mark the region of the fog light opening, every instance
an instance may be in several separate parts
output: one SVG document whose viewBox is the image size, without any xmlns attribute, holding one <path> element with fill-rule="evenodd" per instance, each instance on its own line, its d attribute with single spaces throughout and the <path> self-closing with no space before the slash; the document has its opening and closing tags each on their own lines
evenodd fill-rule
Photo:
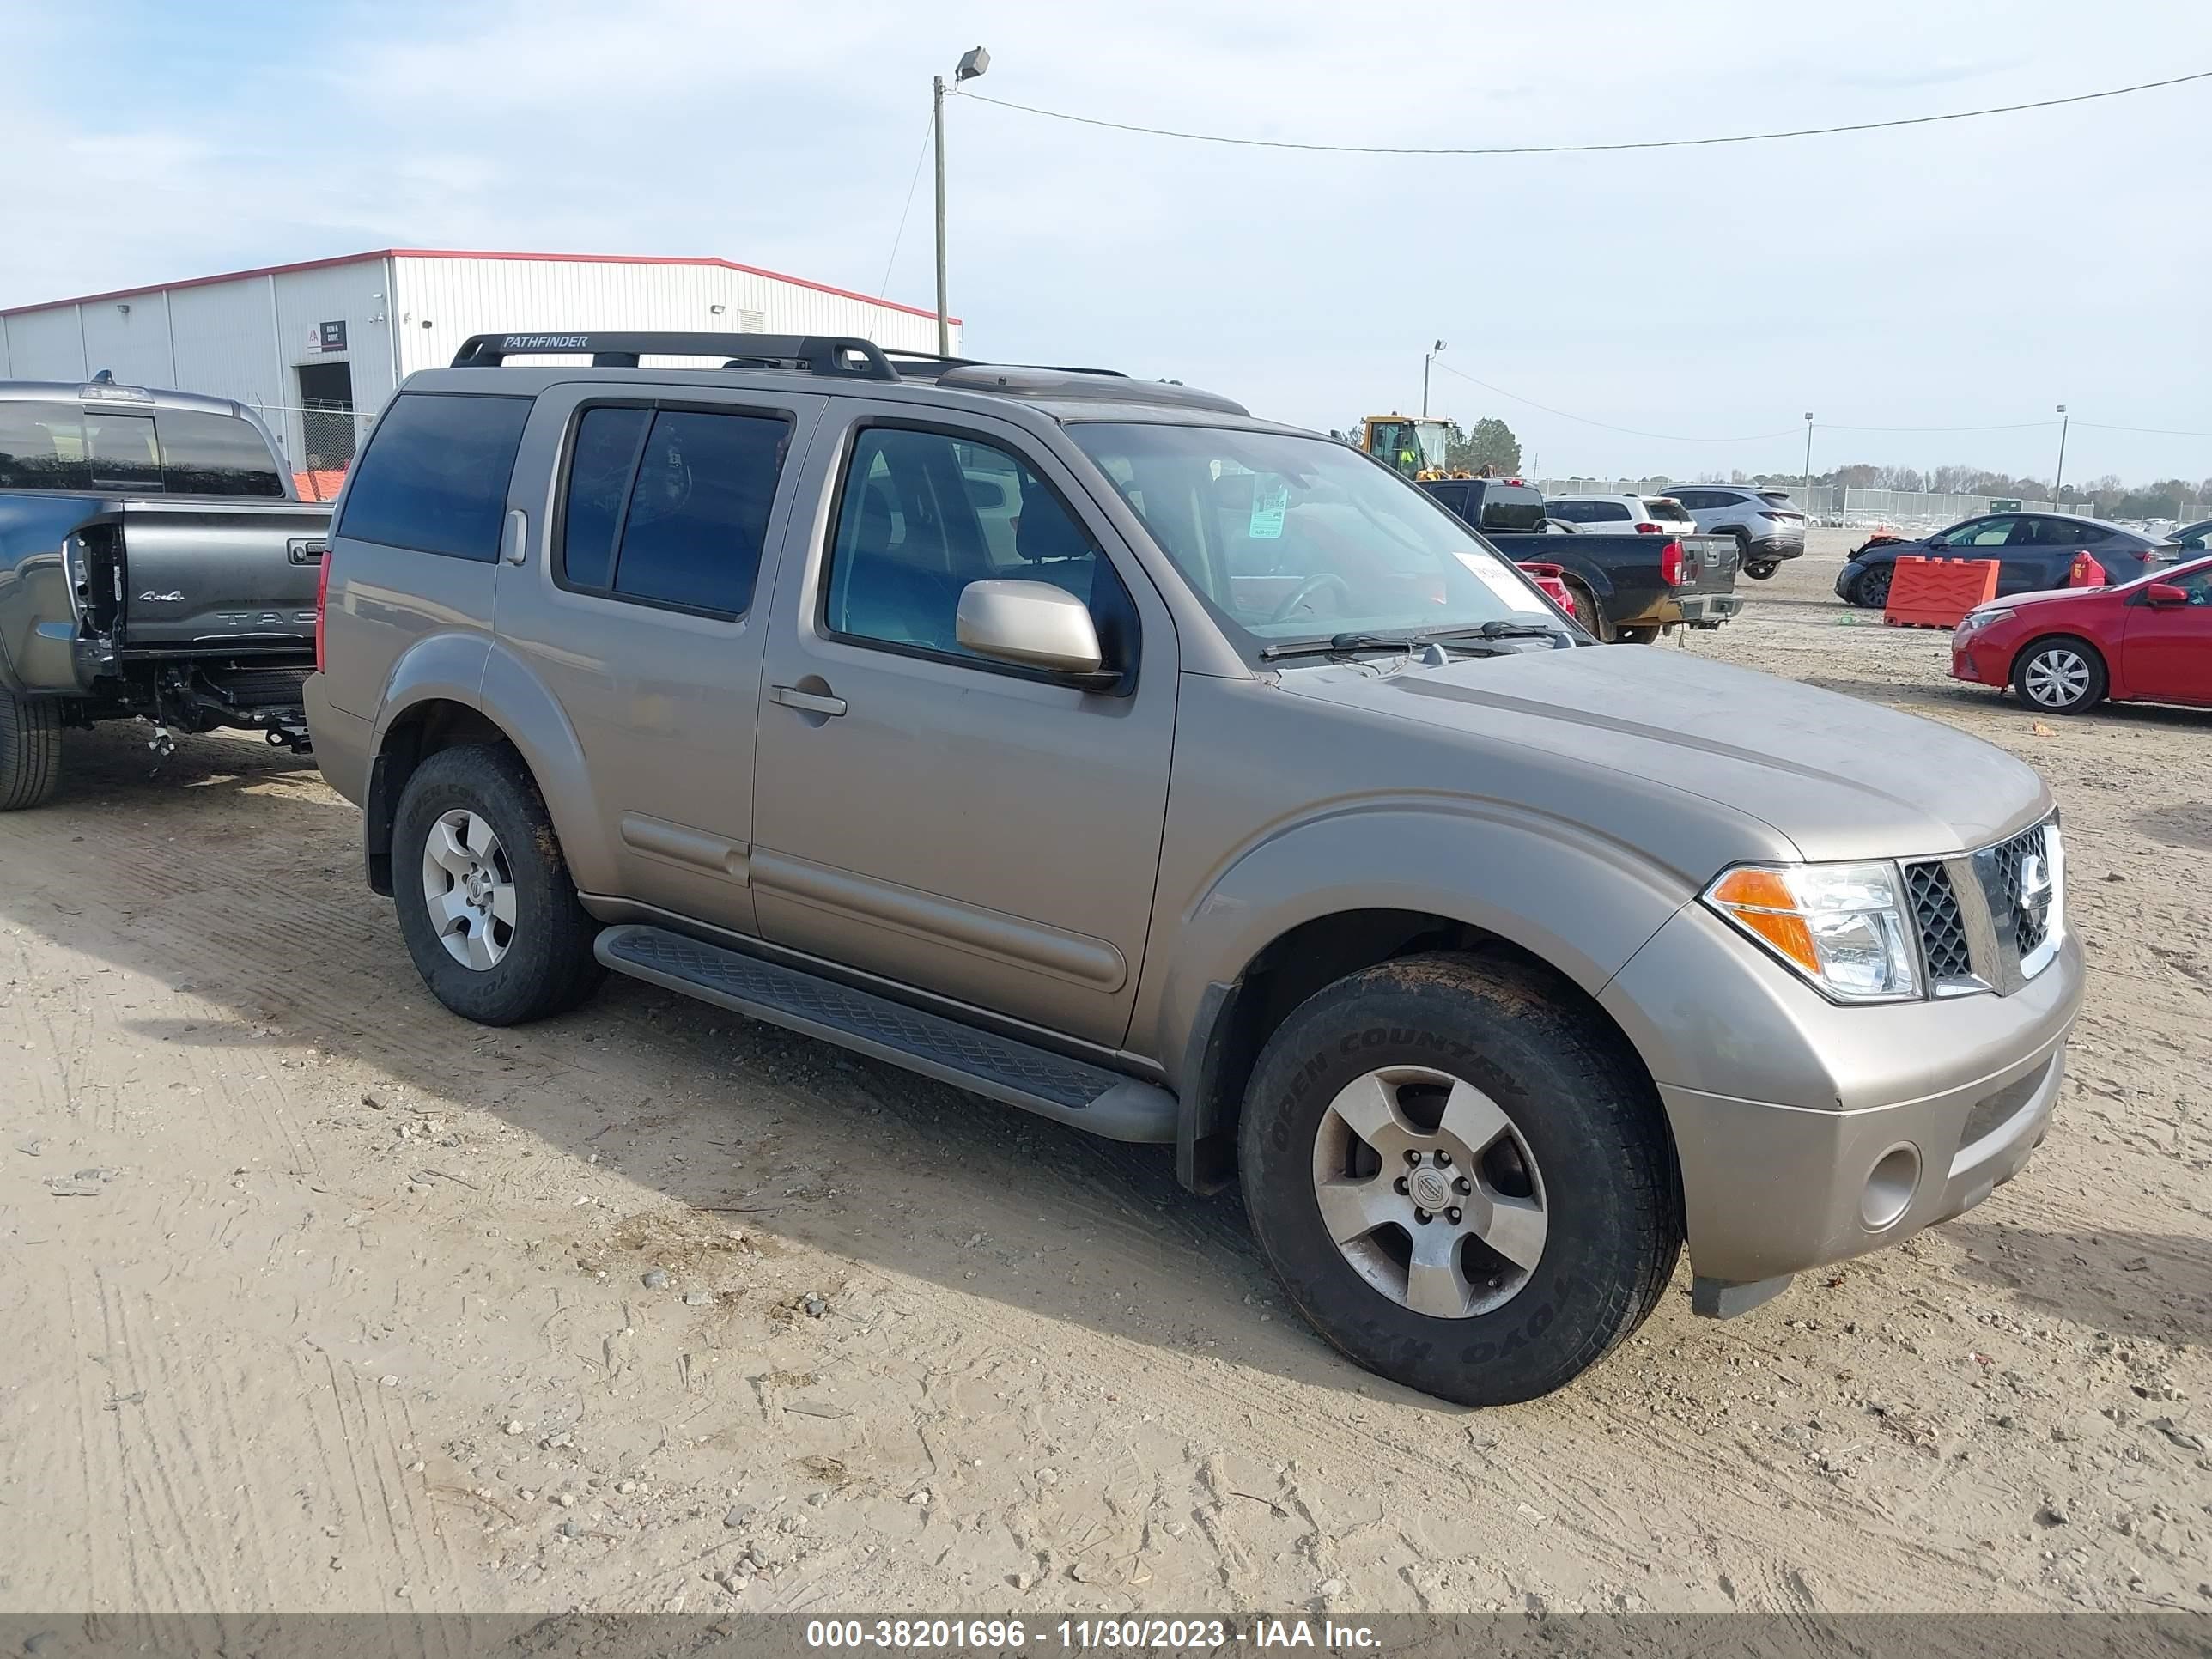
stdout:
<svg viewBox="0 0 2212 1659">
<path fill-rule="evenodd" d="M 1861 1206 L 1863 1224 L 1870 1231 L 1881 1231 L 1899 1220 L 1909 1207 L 1920 1178 L 1921 1161 L 1917 1147 L 1909 1143 L 1901 1143 L 1886 1151 L 1872 1167 L 1863 1189 Z"/>
</svg>

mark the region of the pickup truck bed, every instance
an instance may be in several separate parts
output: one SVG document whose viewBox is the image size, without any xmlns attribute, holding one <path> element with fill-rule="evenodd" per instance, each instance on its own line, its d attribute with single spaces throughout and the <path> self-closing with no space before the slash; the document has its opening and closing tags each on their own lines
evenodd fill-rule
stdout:
<svg viewBox="0 0 2212 1659">
<path fill-rule="evenodd" d="M 38 804 L 53 787 L 61 727 L 130 716 L 152 722 L 155 750 L 167 752 L 171 728 L 201 732 L 223 725 L 265 731 L 273 743 L 307 748 L 301 685 L 313 666 L 317 593 L 331 508 L 292 500 L 267 432 L 242 409 L 218 400 L 96 383 L 80 388 L 0 382 L 0 811 Z M 206 494 L 211 485 L 248 493 Z"/>
<path fill-rule="evenodd" d="M 1559 564 L 1578 601 L 1577 609 L 1595 611 L 1593 631 L 1601 639 L 1648 640 L 1669 625 L 1716 628 L 1741 609 L 1735 590 L 1741 556 L 1733 537 L 1701 535 L 1553 533 L 1540 528 L 1521 527 L 1540 514 L 1541 497 L 1531 487 L 1515 481 L 1439 480 L 1421 485 L 1439 503 L 1473 526 L 1508 559 Z M 1669 547 L 1674 548 L 1680 580 L 1668 581 Z"/>
</svg>

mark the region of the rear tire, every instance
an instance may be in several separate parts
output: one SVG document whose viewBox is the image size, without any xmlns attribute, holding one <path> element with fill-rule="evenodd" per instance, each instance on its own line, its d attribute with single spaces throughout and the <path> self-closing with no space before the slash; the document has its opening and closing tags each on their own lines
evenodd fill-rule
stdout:
<svg viewBox="0 0 2212 1659">
<path fill-rule="evenodd" d="M 464 745 L 437 751 L 415 769 L 402 793 L 394 823 L 392 870 L 400 928 L 417 970 L 437 999 L 462 1017 L 492 1026 L 525 1023 L 565 1012 L 587 998 L 605 975 L 592 951 L 599 925 L 582 908 L 540 792 L 518 756 L 504 745 Z"/>
<path fill-rule="evenodd" d="M 43 805 L 50 799 L 58 781 L 61 744 L 60 705 L 53 700 L 26 697 L 0 690 L 0 811 L 26 810 Z"/>
<path fill-rule="evenodd" d="M 1622 1343 L 1652 1311 L 1671 1277 L 1683 1237 L 1679 1177 L 1657 1095 L 1632 1053 L 1595 1014 L 1574 1006 L 1569 988 L 1537 967 L 1439 952 L 1384 963 L 1340 980 L 1296 1009 L 1265 1046 L 1245 1100 L 1239 1131 L 1243 1192 L 1260 1248 L 1292 1302 L 1325 1339 L 1359 1364 L 1415 1389 L 1470 1407 L 1525 1401 L 1564 1386 Z"/>
<path fill-rule="evenodd" d="M 1753 562 L 1744 562 L 1741 568 L 1744 574 L 1753 580 L 1766 580 L 1775 575 L 1779 568 L 1779 562 L 1760 561 Z"/>
<path fill-rule="evenodd" d="M 2088 642 L 2072 636 L 2052 636 L 2033 641 L 2015 657 L 2010 680 L 2021 705 L 2033 711 L 2062 714 L 2086 713 L 2103 700 L 2108 689 L 2108 673 L 2100 653 Z"/>
<path fill-rule="evenodd" d="M 1613 642 L 1616 632 L 1605 617 L 1592 591 L 1580 581 L 1569 579 L 1565 581 L 1571 598 L 1577 619 L 1585 630 L 1601 642 Z"/>
</svg>

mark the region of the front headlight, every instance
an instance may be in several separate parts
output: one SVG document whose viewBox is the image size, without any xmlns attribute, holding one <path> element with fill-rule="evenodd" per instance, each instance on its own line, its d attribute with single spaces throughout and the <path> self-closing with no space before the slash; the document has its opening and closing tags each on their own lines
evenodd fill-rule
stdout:
<svg viewBox="0 0 2212 1659">
<path fill-rule="evenodd" d="M 2012 617 L 2014 613 L 2011 608 L 1996 607 L 1992 609 L 1972 611 L 1966 615 L 1956 627 L 1955 633 L 1961 635 Z"/>
<path fill-rule="evenodd" d="M 1917 957 L 1904 886 L 1897 866 L 1887 862 L 1739 866 L 1724 872 L 1704 893 L 1706 904 L 1786 963 L 1824 994 L 1840 1002 L 1872 1002 L 1916 1000 L 1921 995 Z"/>
</svg>

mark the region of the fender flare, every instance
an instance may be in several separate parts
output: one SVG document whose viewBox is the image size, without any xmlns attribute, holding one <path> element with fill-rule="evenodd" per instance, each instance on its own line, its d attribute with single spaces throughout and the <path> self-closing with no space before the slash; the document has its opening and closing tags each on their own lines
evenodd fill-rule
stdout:
<svg viewBox="0 0 2212 1659">
<path fill-rule="evenodd" d="M 1692 885 L 1626 846 L 1577 824 L 1497 803 L 1401 799 L 1348 805 L 1276 830 L 1238 851 L 1208 879 L 1174 926 L 1173 960 L 1137 1049 L 1160 1056 L 1179 1099 L 1178 1165 L 1187 1185 L 1200 1179 L 1199 1143 L 1224 1129 L 1242 1102 L 1223 1097 L 1224 1062 L 1237 1000 L 1264 953 L 1297 927 L 1334 915 L 1382 910 L 1417 913 L 1482 931 L 1523 951 L 1571 981 L 1595 1002 L 1621 969 L 1694 896 Z"/>
</svg>

